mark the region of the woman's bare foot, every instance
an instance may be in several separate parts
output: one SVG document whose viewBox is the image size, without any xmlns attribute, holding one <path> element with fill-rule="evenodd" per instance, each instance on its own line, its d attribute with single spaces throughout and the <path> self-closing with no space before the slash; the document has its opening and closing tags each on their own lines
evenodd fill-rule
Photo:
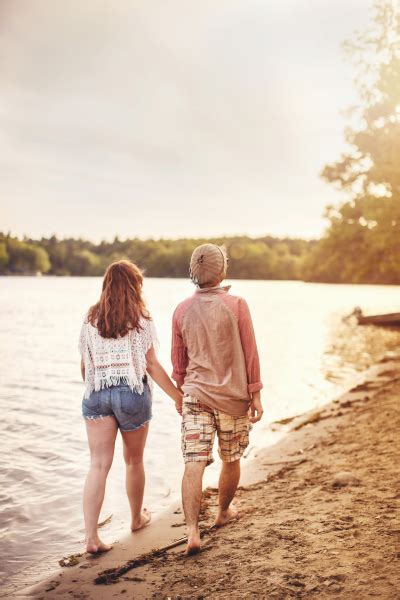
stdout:
<svg viewBox="0 0 400 600">
<path fill-rule="evenodd" d="M 107 552 L 111 550 L 113 545 L 109 545 L 104 543 L 98 538 L 96 539 L 87 539 L 86 542 L 86 552 L 93 554 L 97 554 Z"/>
<path fill-rule="evenodd" d="M 226 511 L 219 510 L 214 524 L 217 528 L 225 525 L 230 521 L 239 517 L 239 509 L 236 504 L 232 502 L 229 507 Z"/>
<path fill-rule="evenodd" d="M 201 548 L 200 535 L 199 529 L 188 533 L 188 540 L 185 552 L 185 556 L 189 556 L 199 553 Z"/>
<path fill-rule="evenodd" d="M 144 528 L 145 527 L 151 522 L 151 515 L 149 511 L 145 508 L 146 509 L 143 509 L 141 513 L 140 518 L 138 521 L 132 521 L 131 529 L 133 533 L 134 532 Z"/>
</svg>

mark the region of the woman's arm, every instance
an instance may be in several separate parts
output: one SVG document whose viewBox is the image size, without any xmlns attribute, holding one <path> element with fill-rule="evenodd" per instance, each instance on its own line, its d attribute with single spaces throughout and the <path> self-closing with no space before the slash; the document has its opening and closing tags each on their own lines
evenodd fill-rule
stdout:
<svg viewBox="0 0 400 600">
<path fill-rule="evenodd" d="M 84 382 L 85 382 L 85 366 L 83 358 L 81 358 L 81 366 L 80 364 L 81 371 L 81 375 Z"/>
<path fill-rule="evenodd" d="M 149 350 L 146 355 L 147 367 L 147 371 L 152 378 L 162 390 L 174 400 L 177 410 L 181 415 L 182 407 L 182 400 L 183 394 L 173 383 L 165 370 L 159 362 L 153 346 Z"/>
</svg>

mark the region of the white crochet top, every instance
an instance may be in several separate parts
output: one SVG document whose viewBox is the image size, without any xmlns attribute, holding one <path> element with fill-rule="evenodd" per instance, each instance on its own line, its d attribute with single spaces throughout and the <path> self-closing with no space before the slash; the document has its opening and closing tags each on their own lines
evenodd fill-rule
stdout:
<svg viewBox="0 0 400 600">
<path fill-rule="evenodd" d="M 143 393 L 143 380 L 146 374 L 146 355 L 151 346 L 156 346 L 157 338 L 154 322 L 141 317 L 139 321 L 141 330 L 131 330 L 123 337 L 115 339 L 111 338 L 103 338 L 96 327 L 87 322 L 86 314 L 82 327 L 79 340 L 79 348 L 85 367 L 85 399 L 89 398 L 92 391 L 98 391 L 106 387 L 121 385 L 129 385 L 132 391 Z"/>
</svg>

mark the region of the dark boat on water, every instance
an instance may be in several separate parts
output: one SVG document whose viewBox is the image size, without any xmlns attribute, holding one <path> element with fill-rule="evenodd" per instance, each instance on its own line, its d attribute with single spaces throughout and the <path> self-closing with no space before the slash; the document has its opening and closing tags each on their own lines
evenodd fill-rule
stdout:
<svg viewBox="0 0 400 600">
<path fill-rule="evenodd" d="M 358 324 L 363 325 L 375 325 L 393 327 L 400 327 L 400 313 L 391 313 L 379 315 L 363 315 L 361 308 L 356 307 L 352 314 L 357 320 Z"/>
</svg>

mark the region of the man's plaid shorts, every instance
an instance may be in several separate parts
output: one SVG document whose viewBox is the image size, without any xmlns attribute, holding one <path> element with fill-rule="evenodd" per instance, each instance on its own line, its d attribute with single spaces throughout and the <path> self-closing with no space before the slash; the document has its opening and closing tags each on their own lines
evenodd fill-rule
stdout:
<svg viewBox="0 0 400 600">
<path fill-rule="evenodd" d="M 217 432 L 219 445 L 218 449 L 221 460 L 228 462 L 232 462 L 241 458 L 249 442 L 249 436 L 250 424 L 248 415 L 238 417 L 226 414 L 208 407 L 193 397 L 186 395 L 183 399 L 182 422 L 182 451 L 185 462 L 206 461 L 208 465 L 213 462 L 212 450 L 215 436 Z"/>
</svg>

